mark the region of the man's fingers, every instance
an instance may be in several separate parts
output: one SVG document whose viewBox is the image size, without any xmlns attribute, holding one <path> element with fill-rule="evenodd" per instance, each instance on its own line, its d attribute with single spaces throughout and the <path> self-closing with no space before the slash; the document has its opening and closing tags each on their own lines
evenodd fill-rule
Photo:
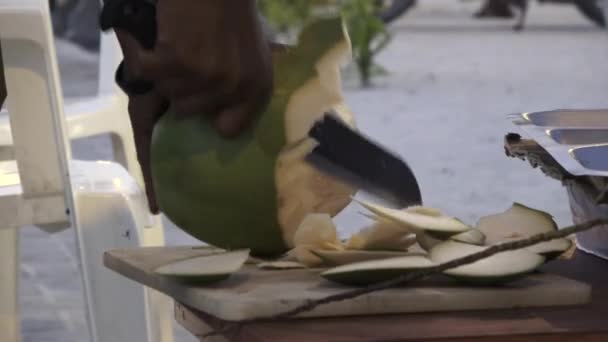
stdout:
<svg viewBox="0 0 608 342">
<path fill-rule="evenodd" d="M 240 134 L 250 123 L 253 118 L 252 106 L 248 104 L 241 104 L 223 110 L 215 119 L 215 124 L 216 128 L 221 135 L 227 138 L 233 138 Z"/>
<path fill-rule="evenodd" d="M 177 68 L 180 64 L 168 50 L 158 47 L 153 50 L 145 50 L 140 46 L 137 51 L 136 60 L 136 64 L 133 69 L 133 73 L 135 77 L 154 81 L 161 79 L 171 78 L 177 76 L 178 72 Z"/>
<path fill-rule="evenodd" d="M 243 83 L 236 93 L 227 95 L 237 101 L 226 107 L 221 111 L 216 119 L 216 128 L 220 134 L 228 138 L 234 137 L 242 132 L 251 122 L 255 120 L 257 115 L 264 111 L 268 105 L 272 94 L 273 86 L 273 81 L 264 82 L 264 77 L 257 77 L 257 82 L 249 83 Z"/>
<path fill-rule="evenodd" d="M 154 92 L 142 95 L 130 97 L 129 104 L 129 114 L 133 130 L 136 152 L 142 173 L 150 211 L 154 214 L 159 214 L 159 208 L 156 201 L 152 178 L 150 159 L 150 150 L 151 142 L 154 126 L 157 121 L 167 109 L 168 103 L 166 99 Z"/>
<path fill-rule="evenodd" d="M 188 99 L 195 96 L 199 97 L 203 94 L 208 93 L 208 91 L 201 88 L 206 87 L 205 83 L 200 81 L 195 77 L 178 77 L 155 82 L 156 91 L 175 102 L 179 102 L 182 99 Z M 211 88 L 212 84 L 207 87 Z"/>
<path fill-rule="evenodd" d="M 135 38 L 127 31 L 120 28 L 115 28 L 115 33 L 123 54 L 126 65 L 129 67 L 137 63 L 137 57 L 139 44 Z"/>
<path fill-rule="evenodd" d="M 154 215 L 156 215 L 160 213 L 160 209 L 157 203 L 156 198 L 153 187 L 147 183 L 146 184 L 146 195 L 150 212 Z"/>
<path fill-rule="evenodd" d="M 189 96 L 182 97 L 173 101 L 171 105 L 173 110 L 180 116 L 189 116 L 193 115 L 206 116 L 215 116 L 222 107 L 222 98 L 214 94 L 197 93 Z"/>
</svg>

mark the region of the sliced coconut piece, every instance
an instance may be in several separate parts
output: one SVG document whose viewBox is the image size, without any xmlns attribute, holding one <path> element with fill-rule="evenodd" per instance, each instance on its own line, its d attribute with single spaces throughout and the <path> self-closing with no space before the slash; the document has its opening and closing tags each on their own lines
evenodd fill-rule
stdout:
<svg viewBox="0 0 608 342">
<path fill-rule="evenodd" d="M 439 244 L 445 241 L 450 240 L 476 245 L 484 245 L 485 241 L 485 235 L 478 230 L 474 229 L 470 229 L 470 230 L 460 233 L 454 235 L 452 234 L 437 234 L 433 231 L 422 231 L 416 234 L 416 238 L 418 243 L 424 250 L 429 251 L 434 247 Z"/>
<path fill-rule="evenodd" d="M 343 249 L 341 242 L 338 237 L 337 230 L 335 225 L 330 215 L 326 214 L 309 214 L 303 220 L 295 233 L 293 242 L 295 246 L 293 252 L 298 262 L 310 267 L 321 264 L 322 260 L 310 251 L 314 249 L 331 249 L 338 250 Z"/>
<path fill-rule="evenodd" d="M 412 245 L 408 250 L 409 253 L 417 253 L 423 255 L 427 255 L 428 253 L 428 251 L 427 251 L 420 246 L 419 243 Z"/>
<path fill-rule="evenodd" d="M 343 241 L 338 241 L 340 242 L 324 242 L 322 245 L 322 247 L 329 250 L 342 251 L 346 249 L 346 248 L 342 242 Z"/>
<path fill-rule="evenodd" d="M 317 266 L 323 263 L 322 259 L 321 259 L 311 251 L 315 249 L 320 247 L 319 246 L 311 245 L 301 245 L 294 248 L 292 252 L 295 257 L 296 261 L 305 265 L 308 267 L 312 267 Z"/>
<path fill-rule="evenodd" d="M 293 241 L 295 245 L 320 245 L 326 242 L 335 243 L 339 243 L 337 230 L 332 218 L 329 214 L 318 214 L 316 213 L 307 215 L 302 221 L 295 232 Z"/>
<path fill-rule="evenodd" d="M 572 240 L 566 238 L 562 238 L 549 241 L 534 245 L 526 249 L 532 252 L 543 255 L 548 260 L 553 260 L 558 258 L 570 249 L 574 244 Z"/>
<path fill-rule="evenodd" d="M 469 244 L 477 245 L 481 246 L 485 244 L 486 237 L 480 230 L 474 229 L 470 230 L 450 237 L 450 240 L 456 241 Z"/>
<path fill-rule="evenodd" d="M 303 264 L 298 262 L 290 261 L 272 261 L 270 262 L 264 262 L 257 265 L 258 268 L 268 270 L 284 270 L 297 269 L 308 268 Z"/>
<path fill-rule="evenodd" d="M 502 284 L 512 281 L 532 272 L 544 263 L 545 258 L 538 254 L 523 249 L 513 251 L 503 252 L 471 264 L 451 269 L 444 272 L 445 274 L 454 278 L 468 283 L 489 285 Z M 488 246 L 478 246 L 455 241 L 446 241 L 436 246 L 431 250 L 429 255 L 431 260 L 436 263 L 441 264 L 479 252 L 489 248 Z"/>
<path fill-rule="evenodd" d="M 387 281 L 414 271 L 434 266 L 436 265 L 428 258 L 423 256 L 405 256 L 393 258 L 352 263 L 332 268 L 321 273 L 322 277 L 331 281 L 347 285 L 351 285 L 362 286 Z"/>
<path fill-rule="evenodd" d="M 405 211 L 433 217 L 438 217 L 442 216 L 442 212 L 438 209 L 429 207 L 417 206 L 413 206 L 405 209 Z"/>
<path fill-rule="evenodd" d="M 225 279 L 242 268 L 248 259 L 250 254 L 250 249 L 245 249 L 236 251 L 197 257 L 179 261 L 165 265 L 154 270 L 156 274 L 163 276 L 171 277 L 183 282 L 201 284 L 211 284 Z"/>
<path fill-rule="evenodd" d="M 403 211 L 428 216 L 435 217 L 439 217 L 443 215 L 440 210 L 432 207 L 414 206 L 404 208 Z M 381 216 L 376 215 L 375 213 L 359 212 L 362 215 L 376 222 L 380 222 L 389 223 L 395 225 L 394 221 Z M 400 225 L 396 224 L 403 229 L 405 229 L 404 225 Z"/>
<path fill-rule="evenodd" d="M 439 244 L 445 241 L 446 240 L 440 239 L 439 239 L 426 232 L 422 231 L 416 234 L 416 238 L 418 243 L 425 251 L 429 251 L 434 247 Z"/>
<path fill-rule="evenodd" d="M 313 250 L 312 252 L 321 258 L 326 265 L 338 266 L 348 264 L 366 261 L 408 256 L 423 256 L 426 254 L 420 253 L 414 253 L 402 251 L 381 251 L 359 250 L 331 251 L 325 250 Z"/>
<path fill-rule="evenodd" d="M 558 227 L 552 216 L 545 212 L 530 208 L 519 203 L 514 203 L 509 209 L 504 212 L 483 217 L 479 220 L 477 228 L 486 236 L 486 244 L 490 245 L 509 241 L 525 239 L 535 235 L 555 231 L 559 228 Z M 565 252 L 571 245 L 566 241 L 553 240 L 555 241 L 543 242 L 529 248 L 529 250 L 539 253 L 549 255 L 555 257 L 560 255 L 559 251 Z"/>
<path fill-rule="evenodd" d="M 416 237 L 407 230 L 405 230 L 391 222 L 377 222 L 355 234 L 348 239 L 345 245 L 346 249 L 357 250 L 389 250 L 404 251 L 416 242 Z"/>
<path fill-rule="evenodd" d="M 402 210 L 398 210 L 384 207 L 361 200 L 355 199 L 358 202 L 364 207 L 377 215 L 414 230 L 425 230 L 448 234 L 454 234 L 463 232 L 472 228 L 456 218 L 442 215 L 437 217 Z"/>
</svg>

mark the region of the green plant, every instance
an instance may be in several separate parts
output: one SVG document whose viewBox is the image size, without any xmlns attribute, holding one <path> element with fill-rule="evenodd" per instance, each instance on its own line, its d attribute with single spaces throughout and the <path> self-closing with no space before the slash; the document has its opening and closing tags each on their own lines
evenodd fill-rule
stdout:
<svg viewBox="0 0 608 342">
<path fill-rule="evenodd" d="M 261 12 L 270 23 L 274 29 L 283 34 L 289 33 L 292 29 L 301 27 L 311 15 L 312 5 L 311 1 L 307 0 L 258 0 L 258 6 Z"/>
<path fill-rule="evenodd" d="M 375 63 L 375 57 L 389 44 L 391 37 L 384 23 L 378 16 L 378 2 L 367 0 L 258 0 L 258 4 L 262 14 L 279 33 L 288 34 L 298 30 L 315 14 L 315 8 L 321 12 L 329 10 L 320 6 L 330 6 L 337 7 L 345 21 L 352 45 L 353 58 L 356 65 L 362 86 L 367 87 L 372 85 L 371 81 L 374 76 L 386 74 L 386 70 L 379 65 Z"/>
<path fill-rule="evenodd" d="M 391 42 L 391 36 L 382 20 L 377 15 L 377 4 L 375 1 L 363 0 L 349 0 L 342 3 L 342 12 L 347 25 L 352 44 L 353 52 L 353 57 L 358 70 L 361 83 L 365 88 L 371 86 L 371 82 L 372 76 L 387 73 L 384 69 L 375 63 L 375 57 Z"/>
</svg>

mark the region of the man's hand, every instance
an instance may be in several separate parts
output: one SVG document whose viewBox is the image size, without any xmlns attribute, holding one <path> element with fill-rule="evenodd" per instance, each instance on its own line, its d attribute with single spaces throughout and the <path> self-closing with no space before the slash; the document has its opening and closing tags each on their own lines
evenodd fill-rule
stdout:
<svg viewBox="0 0 608 342">
<path fill-rule="evenodd" d="M 155 214 L 159 212 L 152 182 L 150 151 L 152 133 L 157 120 L 170 106 L 180 115 L 212 115 L 219 133 L 227 137 L 233 137 L 239 134 L 263 108 L 267 103 L 272 93 L 272 64 L 269 44 L 265 40 L 255 7 L 255 0 L 158 0 L 157 7 L 158 39 L 154 50 L 146 51 L 129 33 L 119 29 L 115 30 L 123 52 L 126 78 L 130 80 L 142 79 L 154 82 L 155 89 L 152 93 L 129 96 L 129 113 L 133 129 L 138 159 L 142 168 L 150 210 Z"/>
<path fill-rule="evenodd" d="M 243 130 L 268 102 L 272 89 L 272 66 L 270 48 L 265 39 L 262 26 L 257 13 L 255 0 L 159 0 L 157 4 L 157 41 L 154 50 L 146 51 L 138 45 L 129 57 L 128 68 L 131 77 L 145 79 L 154 82 L 157 92 L 168 99 L 176 113 L 184 116 L 202 114 L 213 115 L 218 132 L 227 137 L 233 137 Z"/>
<path fill-rule="evenodd" d="M 129 113 L 131 121 L 137 153 L 137 157 L 142 170 L 143 179 L 145 184 L 145 189 L 150 211 L 154 214 L 158 214 L 160 210 L 157 203 L 152 179 L 151 164 L 151 140 L 155 124 L 160 116 L 167 110 L 168 102 L 154 91 L 143 95 L 134 96 L 129 99 Z"/>
</svg>

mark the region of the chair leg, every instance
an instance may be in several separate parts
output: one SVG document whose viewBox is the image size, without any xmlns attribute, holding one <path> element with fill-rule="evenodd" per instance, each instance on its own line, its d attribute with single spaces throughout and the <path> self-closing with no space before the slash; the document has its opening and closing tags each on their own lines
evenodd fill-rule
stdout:
<svg viewBox="0 0 608 342">
<path fill-rule="evenodd" d="M 90 326 L 94 342 L 116 341 L 149 342 L 169 342 L 173 340 L 171 309 L 171 301 L 165 296 L 142 286 L 104 267 L 103 262 L 103 255 L 105 251 L 118 248 L 132 248 L 142 246 L 142 222 L 141 208 L 133 208 L 133 203 L 125 196 L 113 192 L 97 194 L 93 193 L 75 194 L 75 225 L 82 270 Z"/>
<path fill-rule="evenodd" d="M 19 230 L 15 228 L 9 229 L 0 229 L 0 273 L 2 276 L 0 283 L 0 341 L 7 342 L 16 342 L 20 340 L 20 332 L 18 306 L 19 252 Z"/>
<path fill-rule="evenodd" d="M 159 342 L 168 342 L 173 341 L 173 320 L 172 316 L 173 308 L 173 301 L 165 295 L 151 288 L 146 289 L 149 306 L 148 314 L 150 315 L 149 320 L 151 323 L 151 333 L 154 338 L 150 341 Z M 140 230 L 140 246 L 144 247 L 165 246 L 165 239 L 163 223 L 160 215 L 154 216 L 148 213 L 148 217 L 151 222 L 146 223 L 146 228 Z"/>
<path fill-rule="evenodd" d="M 125 131 L 117 132 L 112 132 L 111 137 L 113 154 L 116 161 L 118 163 L 128 170 L 129 174 L 136 179 L 141 188 L 144 189 L 142 170 L 141 172 L 141 167 L 137 158 L 135 145 L 131 131 L 125 129 Z"/>
<path fill-rule="evenodd" d="M 172 302 L 164 295 L 152 289 L 147 289 L 149 303 L 151 308 L 157 308 L 149 310 L 150 315 L 156 315 L 150 318 L 150 322 L 157 322 L 150 327 L 153 329 L 152 336 L 160 336 L 157 341 L 171 341 L 173 338 L 173 330 L 172 319 L 166 319 L 165 312 L 172 312 Z M 130 131 L 127 132 L 115 133 L 111 135 L 114 158 L 117 162 L 125 167 L 131 176 L 135 178 L 140 187 L 144 188 L 144 183 L 140 165 L 134 152 L 136 150 L 133 139 L 129 135 Z M 146 228 L 140 230 L 139 238 L 140 240 L 140 246 L 163 246 L 165 242 L 164 229 L 162 220 L 160 215 L 153 216 L 145 207 L 146 217 L 143 224 Z"/>
<path fill-rule="evenodd" d="M 113 132 L 111 135 L 113 154 L 114 158 L 118 164 L 122 165 L 137 182 L 142 189 L 145 189 L 145 184 L 142 170 L 136 154 L 136 149 L 134 141 L 130 134 L 132 134 L 130 130 L 123 132 Z M 152 232 L 145 235 L 152 235 L 152 239 L 150 243 L 148 243 L 148 236 L 144 236 L 142 237 L 144 245 L 150 245 L 151 242 L 154 245 L 164 245 L 164 238 L 162 224 L 160 217 L 154 217 L 150 212 L 146 221 L 146 226 L 152 228 Z M 161 240 L 159 241 L 158 233 L 156 228 L 160 228 Z"/>
</svg>

